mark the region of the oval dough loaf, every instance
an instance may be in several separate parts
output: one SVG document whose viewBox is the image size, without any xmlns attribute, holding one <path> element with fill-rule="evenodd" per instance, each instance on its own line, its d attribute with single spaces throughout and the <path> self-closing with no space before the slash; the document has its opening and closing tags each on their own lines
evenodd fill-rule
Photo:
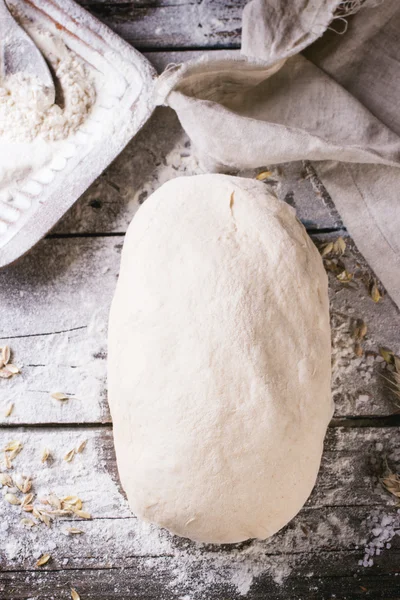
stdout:
<svg viewBox="0 0 400 600">
<path fill-rule="evenodd" d="M 119 473 L 131 507 L 138 516 L 193 540 L 217 543 L 234 543 L 250 538 L 267 538 L 281 528 L 300 510 L 312 490 L 318 472 L 326 429 L 332 414 L 330 383 L 330 332 L 328 308 L 327 279 L 320 256 L 291 207 L 271 196 L 264 183 L 221 175 L 202 175 L 171 180 L 160 188 L 141 207 L 130 226 L 124 244 L 120 276 L 111 310 L 109 334 L 109 395 Z"/>
</svg>

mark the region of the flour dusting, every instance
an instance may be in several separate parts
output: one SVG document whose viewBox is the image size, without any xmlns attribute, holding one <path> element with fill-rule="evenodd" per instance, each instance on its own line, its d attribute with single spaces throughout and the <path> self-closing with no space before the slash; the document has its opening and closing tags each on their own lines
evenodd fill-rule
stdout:
<svg viewBox="0 0 400 600">
<path fill-rule="evenodd" d="M 347 517 L 339 519 L 334 507 L 341 503 L 355 471 L 347 470 L 347 458 L 329 462 L 329 472 L 335 485 L 316 488 L 312 506 L 327 507 L 311 518 L 310 504 L 281 532 L 268 541 L 253 540 L 233 547 L 220 547 L 198 544 L 174 536 L 134 517 L 118 484 L 116 473 L 109 471 L 113 449 L 110 429 L 89 428 L 49 428 L 42 429 L 0 429 L 0 449 L 13 438 L 22 442 L 24 447 L 7 472 L 33 476 L 32 492 L 38 500 L 52 493 L 61 496 L 77 494 L 93 520 L 82 520 L 66 516 L 55 519 L 50 529 L 43 524 L 25 530 L 20 523 L 21 510 L 0 498 L 0 561 L 7 561 L 16 567 L 31 568 L 42 554 L 51 553 L 53 567 L 82 568 L 82 556 L 94 556 L 99 568 L 133 568 L 162 587 L 166 585 L 173 595 L 184 600 L 203 600 L 215 586 L 226 589 L 226 598 L 235 593 L 246 597 L 259 577 L 279 587 L 299 569 L 310 573 L 310 588 L 317 575 L 307 563 L 307 557 L 328 549 L 347 549 L 349 543 L 357 544 L 356 567 L 361 575 L 389 550 L 399 528 L 399 515 L 377 480 L 381 507 L 365 507 L 365 521 L 355 526 Z M 7 401 L 14 401 L 13 423 L 34 423 L 36 414 L 45 414 L 53 422 L 76 422 L 99 418 L 98 403 L 105 386 L 105 337 L 107 318 L 107 306 L 96 306 L 96 296 L 91 300 L 86 295 L 83 320 L 72 321 L 77 328 L 69 331 L 8 341 L 15 354 L 12 360 L 21 367 L 22 373 L 3 383 L 7 393 L 0 406 L 3 423 L 8 423 L 3 416 Z M 352 328 L 356 315 L 335 311 L 332 317 L 333 357 L 333 393 L 338 396 L 347 391 L 344 381 L 358 373 L 368 383 L 376 378 L 376 370 L 385 368 L 380 357 L 371 355 L 355 356 Z M 103 294 L 109 298 L 116 279 L 110 256 L 95 256 L 103 266 Z M 34 329 L 21 331 L 18 314 L 10 310 L 9 332 L 36 333 Z M 68 464 L 63 457 L 86 438 L 87 447 Z M 71 255 L 73 261 L 78 261 L 75 280 L 71 270 L 72 289 L 79 290 L 81 266 L 76 255 Z M 74 393 L 66 403 L 50 398 L 50 392 Z M 392 451 L 388 456 L 389 465 L 395 470 L 400 461 L 400 451 Z M 339 433 L 339 453 L 344 452 L 351 436 Z M 379 442 L 374 446 L 372 456 L 382 456 L 386 446 L 378 435 Z M 366 352 L 378 347 L 371 334 L 364 342 Z M 76 536 L 65 535 L 65 530 L 73 525 L 85 532 Z M 53 460 L 43 465 L 41 459 L 44 448 L 49 448 Z M 177 159 L 171 154 L 163 167 L 168 171 Z M 367 393 L 359 393 L 357 401 L 368 405 Z M 61 319 L 56 328 L 62 330 L 72 323 Z M 47 391 L 36 399 L 31 390 Z M 376 430 L 365 436 L 375 441 Z M 9 300 L 13 304 L 17 299 L 10 293 Z M 48 357 L 52 355 L 50 369 Z"/>
<path fill-rule="evenodd" d="M 60 497 L 75 494 L 81 498 L 93 520 L 83 520 L 68 516 L 55 518 L 50 528 L 41 523 L 30 529 L 22 528 L 20 507 L 10 505 L 0 497 L 0 565 L 3 558 L 17 567 L 31 568 L 43 553 L 51 553 L 53 566 L 59 565 L 66 569 L 82 568 L 82 551 L 86 555 L 94 554 L 98 568 L 118 568 L 121 564 L 132 567 L 161 586 L 167 585 L 173 595 L 182 600 L 203 600 L 216 585 L 226 590 L 227 598 L 232 592 L 246 597 L 258 578 L 268 579 L 277 586 L 284 584 L 296 568 L 305 565 L 303 556 L 331 547 L 345 548 L 351 539 L 359 546 L 359 573 L 373 565 L 375 558 L 388 551 L 399 527 L 400 514 L 390 507 L 365 509 L 366 518 L 359 532 L 347 518 L 339 520 L 328 504 L 338 504 L 337 496 L 329 497 L 329 489 L 324 489 L 324 501 L 328 503 L 326 513 L 319 515 L 312 532 L 308 532 L 309 518 L 307 511 L 292 521 L 287 529 L 266 541 L 253 540 L 229 548 L 199 544 L 178 537 L 134 517 L 118 485 L 116 474 L 109 471 L 109 458 L 113 452 L 111 431 L 106 429 L 100 437 L 98 428 L 72 429 L 49 428 L 39 431 L 18 429 L 8 432 L 3 428 L 0 438 L 0 448 L 14 438 L 23 443 L 23 449 L 13 462 L 13 469 L 6 472 L 32 477 L 32 491 L 38 501 L 52 493 Z M 60 363 L 85 364 L 104 335 L 104 318 L 95 312 L 89 326 L 90 336 L 86 330 L 58 336 L 45 336 L 41 343 L 48 344 Z M 335 388 L 353 360 L 350 322 L 343 319 L 343 327 L 334 319 Z M 84 404 L 79 398 L 73 398 L 59 409 L 67 409 L 76 421 Z M 86 439 L 86 448 L 69 463 L 64 460 L 65 454 Z M 18 411 L 35 411 L 34 404 L 24 403 L 21 388 L 19 397 L 15 396 Z M 391 451 L 388 461 L 395 467 L 400 459 L 400 451 Z M 66 535 L 66 529 L 71 526 L 80 528 L 85 533 L 75 536 Z M 44 464 L 40 460 L 45 447 L 50 450 L 52 460 Z M 335 467 L 339 479 L 344 464 L 339 461 Z M 375 449 L 380 456 L 385 447 L 378 442 Z M 90 393 L 83 380 L 81 392 Z M 310 568 L 310 586 L 315 575 Z M 49 399 L 49 403 L 59 406 L 56 400 Z M 340 443 L 346 447 L 345 435 Z M 3 488 L 2 495 L 9 491 Z"/>
<path fill-rule="evenodd" d="M 268 556 L 263 542 L 255 541 L 231 549 L 194 543 L 171 535 L 167 532 L 134 517 L 114 480 L 106 468 L 105 455 L 111 447 L 112 439 L 109 433 L 100 447 L 96 430 L 51 430 L 42 431 L 40 437 L 29 431 L 14 431 L 8 435 L 2 434 L 1 443 L 10 441 L 11 437 L 16 438 L 23 444 L 23 449 L 13 462 L 13 469 L 7 471 L 16 479 L 26 476 L 32 476 L 32 491 L 35 497 L 34 504 L 38 506 L 51 493 L 60 498 L 76 494 L 84 503 L 84 507 L 92 516 L 93 520 L 81 520 L 75 516 L 55 517 L 50 528 L 39 522 L 30 529 L 25 529 L 20 522 L 22 517 L 32 518 L 31 513 L 22 513 L 20 506 L 13 506 L 4 501 L 4 495 L 10 491 L 10 487 L 2 486 L 0 501 L 0 564 L 2 556 L 9 562 L 31 569 L 39 557 L 50 552 L 54 564 L 61 562 L 64 568 L 73 568 L 81 565 L 81 548 L 102 549 L 96 561 L 100 564 L 116 567 L 128 556 L 141 558 L 138 567 L 155 579 L 162 578 L 167 568 L 170 588 L 178 594 L 185 589 L 186 600 L 201 599 L 213 585 L 222 584 L 242 595 L 246 595 L 257 575 L 268 574 L 278 584 L 291 572 L 284 557 Z M 86 448 L 68 464 L 63 458 L 67 450 L 81 443 L 86 438 Z M 44 446 L 50 450 L 51 460 L 43 464 L 41 458 Z M 83 534 L 74 536 L 67 535 L 67 529 L 72 526 L 83 530 Z M 124 535 L 117 535 L 123 527 Z M 17 488 L 11 488 L 12 492 L 18 493 Z M 5 465 L 0 465 L 1 472 Z"/>
<path fill-rule="evenodd" d="M 30 34 L 52 67 L 58 92 L 58 104 L 49 104 L 48 94 L 45 86 L 38 78 L 20 73 L 9 76 L 0 84 L 0 139 L 16 142 L 31 142 L 38 136 L 48 141 L 54 141 L 64 139 L 77 130 L 87 117 L 95 101 L 96 95 L 93 80 L 82 61 L 61 40 L 39 26 L 33 26 L 19 14 L 15 16 L 30 30 Z"/>
</svg>

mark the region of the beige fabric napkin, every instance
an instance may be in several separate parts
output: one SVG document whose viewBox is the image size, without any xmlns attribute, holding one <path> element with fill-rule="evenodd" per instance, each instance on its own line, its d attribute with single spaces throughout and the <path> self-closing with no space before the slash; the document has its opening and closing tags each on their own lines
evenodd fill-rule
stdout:
<svg viewBox="0 0 400 600">
<path fill-rule="evenodd" d="M 213 59 L 208 57 L 168 68 L 160 78 L 157 86 L 158 102 L 174 108 L 206 168 L 210 170 L 229 171 L 304 159 L 310 160 L 335 203 L 352 237 L 396 303 L 400 304 L 400 1 L 354 0 L 344 2 L 335 0 L 252 0 L 244 8 L 242 56 L 235 59 Z"/>
</svg>

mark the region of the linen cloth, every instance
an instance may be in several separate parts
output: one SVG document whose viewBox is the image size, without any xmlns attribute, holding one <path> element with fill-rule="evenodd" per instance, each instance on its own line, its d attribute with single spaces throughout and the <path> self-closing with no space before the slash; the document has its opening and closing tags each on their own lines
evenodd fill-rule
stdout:
<svg viewBox="0 0 400 600">
<path fill-rule="evenodd" d="M 243 18 L 242 54 L 239 58 L 215 59 L 208 57 L 169 67 L 160 77 L 157 86 L 157 103 L 168 105 L 175 109 L 184 128 L 192 140 L 201 161 L 208 170 L 231 172 L 235 169 L 248 168 L 306 159 L 310 161 L 334 202 L 355 242 L 395 302 L 400 305 L 400 0 L 372 0 L 345 2 L 337 0 L 252 0 L 245 6 Z"/>
</svg>

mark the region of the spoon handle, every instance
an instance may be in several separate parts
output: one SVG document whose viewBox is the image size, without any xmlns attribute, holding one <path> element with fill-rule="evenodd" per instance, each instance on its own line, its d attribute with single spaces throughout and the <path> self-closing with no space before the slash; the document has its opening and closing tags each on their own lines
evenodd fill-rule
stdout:
<svg viewBox="0 0 400 600">
<path fill-rule="evenodd" d="M 12 17 L 6 4 L 5 0 L 0 0 L 0 24 L 1 22 L 4 18 L 6 23 L 8 21 L 6 20 L 12 19 Z"/>
<path fill-rule="evenodd" d="M 11 16 L 6 4 L 4 0 L 0 0 L 0 82 L 4 76 L 5 72 L 5 44 L 4 42 L 6 35 L 7 30 L 9 29 Z"/>
<path fill-rule="evenodd" d="M 0 81 L 11 75 L 19 73 L 35 77 L 41 81 L 47 91 L 49 105 L 55 102 L 55 89 L 53 80 L 48 66 L 43 56 L 31 38 L 17 22 L 12 15 L 7 6 L 5 0 L 0 0 Z"/>
</svg>

